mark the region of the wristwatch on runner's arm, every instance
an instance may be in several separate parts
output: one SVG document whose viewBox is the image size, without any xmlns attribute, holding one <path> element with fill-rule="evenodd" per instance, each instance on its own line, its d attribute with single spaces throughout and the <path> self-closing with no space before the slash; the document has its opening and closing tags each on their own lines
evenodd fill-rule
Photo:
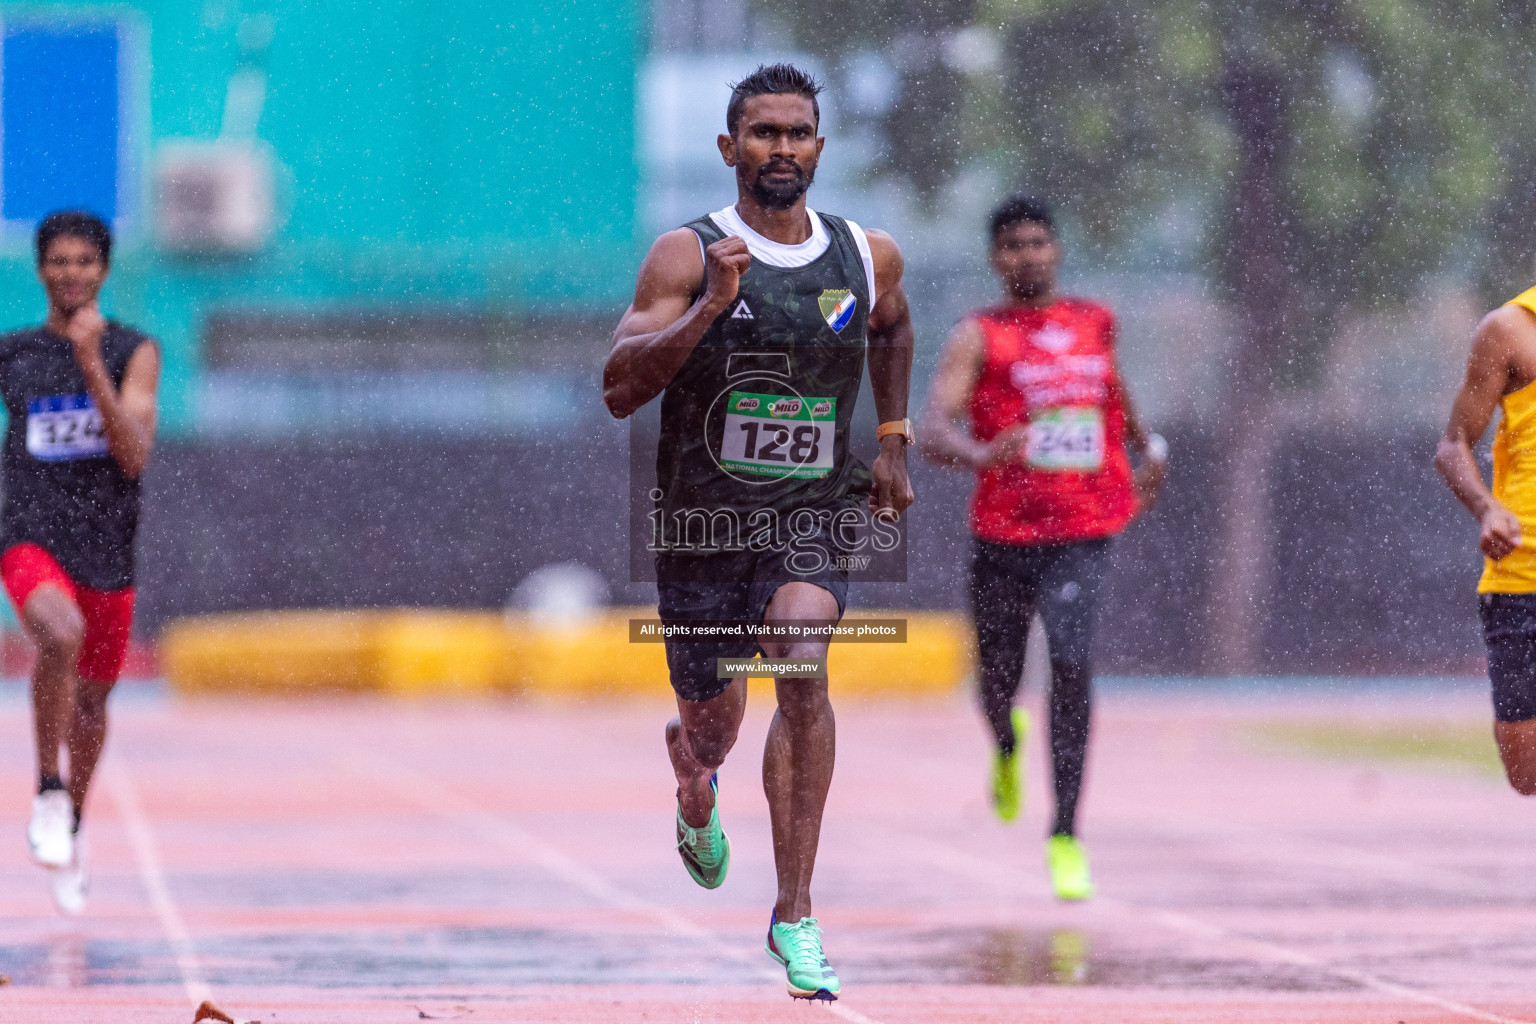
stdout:
<svg viewBox="0 0 1536 1024">
<path fill-rule="evenodd" d="M 914 436 L 912 424 L 909 418 L 890 421 L 880 424 L 876 432 L 876 440 L 880 441 L 893 434 L 899 434 L 903 437 L 905 445 L 911 446 L 914 442 Z"/>
</svg>

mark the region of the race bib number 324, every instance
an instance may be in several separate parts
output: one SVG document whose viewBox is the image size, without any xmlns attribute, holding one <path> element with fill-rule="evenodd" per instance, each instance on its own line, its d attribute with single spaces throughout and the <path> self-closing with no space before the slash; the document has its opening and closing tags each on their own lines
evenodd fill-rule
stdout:
<svg viewBox="0 0 1536 1024">
<path fill-rule="evenodd" d="M 836 419 L 835 398 L 808 398 L 738 392 L 728 394 L 724 431 L 720 449 L 722 466 L 729 471 L 768 477 L 822 478 L 832 471 Z"/>
<path fill-rule="evenodd" d="M 1105 437 L 1102 410 L 1090 407 L 1062 407 L 1042 410 L 1033 415 L 1030 422 L 1026 458 L 1032 468 L 1049 471 L 1095 472 L 1103 468 Z"/>
<path fill-rule="evenodd" d="M 100 413 L 89 395 L 81 394 L 47 396 L 35 399 L 29 405 L 26 429 L 26 443 L 29 454 L 42 461 L 65 461 L 104 457 L 110 454 Z"/>
</svg>

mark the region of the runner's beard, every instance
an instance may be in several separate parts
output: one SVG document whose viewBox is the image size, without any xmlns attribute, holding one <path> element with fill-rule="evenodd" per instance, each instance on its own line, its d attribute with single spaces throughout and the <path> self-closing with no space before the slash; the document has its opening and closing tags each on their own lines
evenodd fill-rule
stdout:
<svg viewBox="0 0 1536 1024">
<path fill-rule="evenodd" d="M 760 167 L 754 180 L 747 183 L 748 191 L 756 201 L 766 209 L 788 209 L 807 192 L 814 179 L 814 167 L 807 169 L 798 165 L 781 162 L 765 164 Z M 781 170 L 792 168 L 796 175 L 792 181 L 766 182 L 764 176 L 769 170 Z"/>
</svg>

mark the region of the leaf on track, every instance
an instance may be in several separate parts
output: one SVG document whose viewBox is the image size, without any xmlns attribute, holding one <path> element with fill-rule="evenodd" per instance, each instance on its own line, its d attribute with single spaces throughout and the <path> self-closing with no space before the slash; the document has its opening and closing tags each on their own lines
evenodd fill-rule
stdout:
<svg viewBox="0 0 1536 1024">
<path fill-rule="evenodd" d="M 197 1008 L 194 1018 L 193 1024 L 201 1024 L 201 1022 L 217 1022 L 217 1024 L 259 1024 L 261 1022 L 234 1018 L 225 1013 L 209 1001 L 205 1001 Z"/>
</svg>

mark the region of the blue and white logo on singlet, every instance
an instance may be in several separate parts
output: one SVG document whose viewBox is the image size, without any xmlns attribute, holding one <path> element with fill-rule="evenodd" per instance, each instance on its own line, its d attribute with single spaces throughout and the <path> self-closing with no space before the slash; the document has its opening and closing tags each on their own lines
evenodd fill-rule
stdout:
<svg viewBox="0 0 1536 1024">
<path fill-rule="evenodd" d="M 856 298 L 848 289 L 827 289 L 822 292 L 818 299 L 818 304 L 824 318 L 833 331 L 840 333 L 852 319 L 856 306 Z"/>
<path fill-rule="evenodd" d="M 110 454 L 100 413 L 88 393 L 38 397 L 29 404 L 26 428 L 26 444 L 29 454 L 42 461 L 54 462 L 106 457 Z"/>
</svg>

